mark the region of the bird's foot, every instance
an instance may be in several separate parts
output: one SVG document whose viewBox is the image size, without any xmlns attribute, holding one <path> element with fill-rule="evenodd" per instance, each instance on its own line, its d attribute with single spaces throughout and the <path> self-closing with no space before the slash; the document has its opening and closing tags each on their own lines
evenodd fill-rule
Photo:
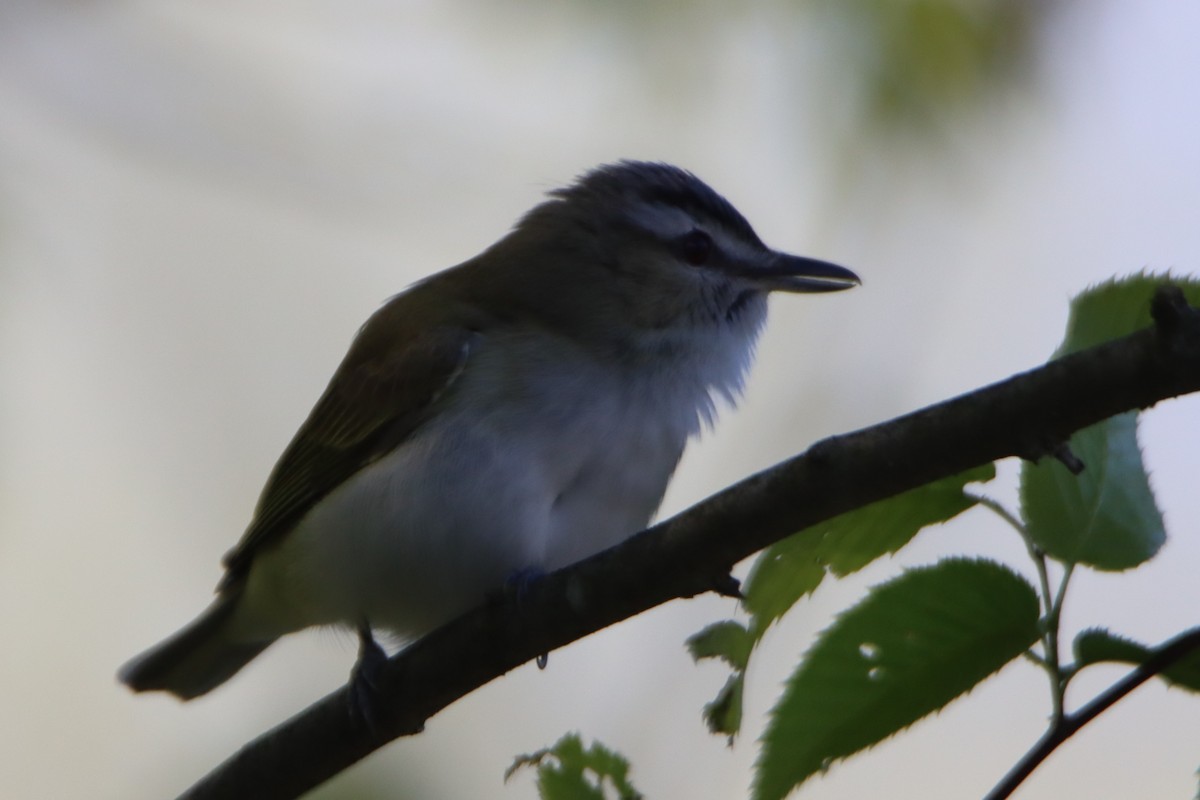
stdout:
<svg viewBox="0 0 1200 800">
<path fill-rule="evenodd" d="M 513 596 L 519 605 L 526 599 L 534 586 L 545 577 L 546 571 L 539 567 L 534 566 L 523 568 L 515 571 L 506 578 L 503 588 L 504 597 Z"/>
<path fill-rule="evenodd" d="M 506 580 L 503 587 L 503 595 L 515 597 L 518 607 L 524 602 L 532 588 L 545 577 L 546 572 L 538 566 L 523 568 L 512 573 Z M 548 653 L 543 653 L 537 657 L 535 662 L 540 670 L 545 669 L 548 663 Z"/>
<path fill-rule="evenodd" d="M 383 669 L 387 661 L 387 654 L 374 638 L 369 624 L 364 621 L 357 628 L 360 643 L 358 659 L 351 673 L 348 696 L 351 716 L 363 722 L 368 729 L 375 733 L 379 732 L 383 709 L 382 704 L 381 682 Z"/>
</svg>

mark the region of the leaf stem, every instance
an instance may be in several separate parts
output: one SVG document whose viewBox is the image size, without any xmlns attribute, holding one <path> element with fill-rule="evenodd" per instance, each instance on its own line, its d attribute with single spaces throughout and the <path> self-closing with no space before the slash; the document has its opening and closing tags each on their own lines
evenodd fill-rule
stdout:
<svg viewBox="0 0 1200 800">
<path fill-rule="evenodd" d="M 1057 719 L 1040 739 L 986 796 L 983 800 L 1004 800 L 1059 746 L 1085 725 L 1129 694 L 1143 683 L 1166 669 L 1200 647 L 1200 626 L 1186 631 L 1156 648 L 1144 662 L 1076 712 Z"/>
<path fill-rule="evenodd" d="M 1023 657 L 1040 668 L 1046 668 L 1046 663 L 1044 658 L 1031 649 L 1026 651 L 1023 655 Z"/>
<path fill-rule="evenodd" d="M 980 495 L 969 492 L 964 492 L 964 494 L 979 504 L 987 508 L 995 513 L 1014 528 L 1022 537 L 1027 540 L 1027 530 L 1021 520 L 1001 503 L 994 499 L 985 495 Z"/>
<path fill-rule="evenodd" d="M 1041 590 L 1042 600 L 1047 619 L 1052 614 L 1053 610 L 1049 580 L 1044 554 L 1032 540 L 1024 523 L 1011 511 L 1000 502 L 988 496 L 965 493 L 979 504 L 994 512 L 1018 532 L 1026 546 L 1027 550 L 1037 569 Z"/>
<path fill-rule="evenodd" d="M 1064 570 L 1062 578 L 1054 599 L 1052 610 L 1056 618 L 1060 615 L 1068 583 L 1075 567 L 1075 563 L 1069 562 L 1064 565 Z"/>
<path fill-rule="evenodd" d="M 970 495 L 976 502 L 997 514 L 1020 534 L 1038 574 L 1041 598 L 1044 610 L 1042 642 L 1044 652 L 1041 656 L 1031 653 L 1027 654 L 1031 660 L 1043 667 L 1051 681 L 1052 717 L 1054 723 L 1062 719 L 1066 685 L 1070 674 L 1062 668 L 1058 640 L 1060 619 L 1066 591 L 1073 569 L 1073 564 L 1065 563 L 1062 578 L 1056 590 L 1052 590 L 1046 555 L 1030 536 L 1027 528 L 1018 517 L 1001 503 L 985 495 Z"/>
<path fill-rule="evenodd" d="M 1052 718 L 1056 723 L 1063 718 L 1066 686 L 1068 677 L 1062 667 L 1059 649 L 1059 634 L 1061 614 L 1066 592 L 1075 565 L 1068 562 L 1064 567 L 1062 576 L 1052 601 L 1047 597 L 1048 608 L 1044 635 L 1046 666 L 1051 680 L 1052 700 Z M 1038 561 L 1042 573 L 1046 572 L 1045 557 L 1038 549 Z"/>
</svg>

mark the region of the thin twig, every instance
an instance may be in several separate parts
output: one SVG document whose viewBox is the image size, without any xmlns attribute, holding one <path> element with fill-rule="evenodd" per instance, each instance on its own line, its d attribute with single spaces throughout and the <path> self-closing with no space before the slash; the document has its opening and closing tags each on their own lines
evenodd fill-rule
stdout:
<svg viewBox="0 0 1200 800">
<path fill-rule="evenodd" d="M 1149 679 L 1159 674 L 1195 650 L 1200 649 L 1200 628 L 1193 628 L 1158 647 L 1143 663 L 1073 714 L 1066 715 L 1059 719 L 986 796 L 984 800 L 1005 800 L 1055 749 L 1088 723 Z"/>
</svg>

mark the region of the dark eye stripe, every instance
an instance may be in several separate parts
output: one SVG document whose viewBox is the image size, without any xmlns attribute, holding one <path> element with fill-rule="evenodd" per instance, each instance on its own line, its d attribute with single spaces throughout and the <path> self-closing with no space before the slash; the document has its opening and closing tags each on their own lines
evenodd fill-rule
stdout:
<svg viewBox="0 0 1200 800">
<path fill-rule="evenodd" d="M 677 246 L 681 259 L 694 266 L 700 266 L 707 262 L 715 248 L 714 243 L 710 235 L 700 229 L 693 229 L 679 238 Z"/>
</svg>

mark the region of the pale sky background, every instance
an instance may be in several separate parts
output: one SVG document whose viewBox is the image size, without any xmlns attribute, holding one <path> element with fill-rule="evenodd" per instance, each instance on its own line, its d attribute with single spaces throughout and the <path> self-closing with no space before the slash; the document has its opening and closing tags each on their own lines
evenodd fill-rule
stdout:
<svg viewBox="0 0 1200 800">
<path fill-rule="evenodd" d="M 8 0 L 0 9 L 0 618 L 7 650 L 0 662 L 0 794 L 6 797 L 156 798 L 174 796 L 243 743 L 344 683 L 355 656 L 352 638 L 309 631 L 281 642 L 226 686 L 186 706 L 164 696 L 132 696 L 113 679 L 118 664 L 186 622 L 209 601 L 221 555 L 240 535 L 269 468 L 324 386 L 358 325 L 385 298 L 421 276 L 468 258 L 496 239 L 545 192 L 595 164 L 624 157 L 664 159 L 692 169 L 738 206 L 770 245 L 843 263 L 865 277 L 863 288 L 833 297 L 777 297 L 743 405 L 688 454 L 663 509 L 668 514 L 827 435 L 861 427 L 1040 364 L 1060 340 L 1070 296 L 1094 281 L 1142 268 L 1200 273 L 1200 6 L 1178 0 L 1068 2 L 1046 18 L 1026 80 L 1001 91 L 978 112 L 901 143 L 866 135 L 842 74 L 846 53 L 815 4 L 674 4 L 630 22 L 639 4 L 435 2 L 80 2 Z M 726 679 L 718 665 L 693 666 L 681 643 L 692 631 L 735 612 L 730 600 L 678 601 L 552 654 L 548 671 L 525 666 L 432 718 L 424 735 L 391 744 L 324 790 L 320 797 L 534 798 L 530 776 L 500 784 L 510 760 L 578 729 L 631 757 L 635 784 L 651 798 L 745 797 L 764 716 L 798 652 L 868 585 L 946 552 L 982 553 L 1026 568 L 1019 542 L 1001 523 L 978 510 L 851 580 L 828 585 L 769 637 L 750 673 L 745 733 L 732 750 L 704 730 L 699 711 Z M 1049 708 L 1044 676 L 1021 662 L 915 729 L 805 785 L 800 798 L 966 798 L 982 796 L 1039 736 Z M 1172 539 L 1154 562 L 1129 575 L 1079 577 L 1065 617 L 1069 632 L 1097 623 L 1153 643 L 1195 623 L 1200 601 L 1200 398 L 1169 402 L 1143 417 L 1143 445 Z M 1200 758 L 1200 700 L 1153 683 L 1077 736 L 1023 786 L 1019 798 L 1188 798 Z M 1106 668 L 1077 682 L 1075 704 L 1123 672 Z M 1014 464 L 991 491 L 1014 503 Z"/>
</svg>

